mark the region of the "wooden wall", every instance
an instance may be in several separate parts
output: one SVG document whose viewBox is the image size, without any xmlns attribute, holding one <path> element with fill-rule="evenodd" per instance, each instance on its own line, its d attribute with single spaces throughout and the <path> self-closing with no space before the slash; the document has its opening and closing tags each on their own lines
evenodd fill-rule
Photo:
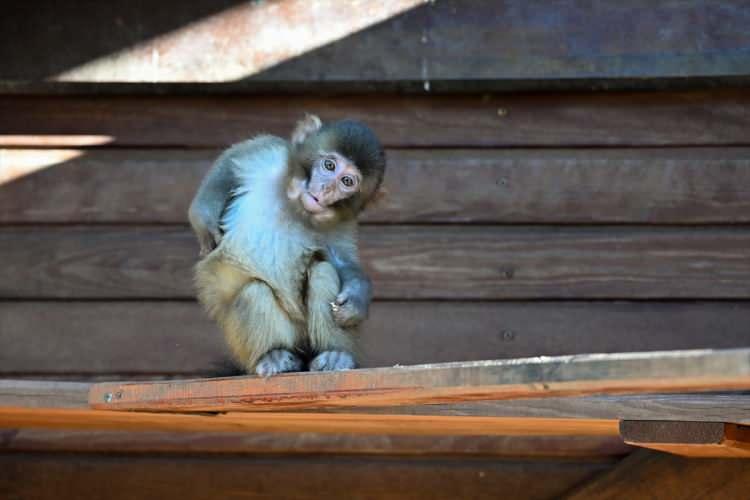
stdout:
<svg viewBox="0 0 750 500">
<path fill-rule="evenodd" d="M 51 2 L 7 2 L 0 17 L 0 328 L 0 377 L 91 380 L 205 376 L 220 370 L 226 357 L 219 333 L 195 303 L 189 275 L 199 251 L 186 223 L 186 208 L 202 175 L 221 149 L 261 131 L 285 135 L 305 111 L 327 120 L 353 116 L 371 124 L 388 148 L 387 198 L 365 215 L 361 234 L 362 255 L 375 283 L 376 301 L 362 338 L 365 366 L 580 353 L 748 346 L 750 342 L 750 94 L 749 6 L 740 0 L 664 2 L 493 1 L 378 2 L 379 22 L 285 59 L 282 49 L 263 56 L 280 62 L 260 67 L 252 57 L 253 27 L 261 7 L 272 9 L 277 24 L 314 23 L 342 13 L 332 2 L 273 1 L 248 3 L 229 1 L 166 2 L 161 10 L 146 2 L 79 2 L 63 9 Z M 259 435 L 223 437 L 27 431 L 0 430 L 0 498 L 205 498 L 216 492 L 228 497 L 318 495 L 358 498 L 496 498 L 498 490 L 517 498 L 556 498 L 578 485 L 577 498 L 624 492 L 634 467 L 659 491 L 681 499 L 706 487 L 732 495 L 746 488 L 747 465 L 712 460 L 703 485 L 671 480 L 702 468 L 645 454 L 617 465 L 628 449 L 616 440 L 576 436 L 433 439 Z M 210 24 L 204 34 L 236 41 L 236 45 L 188 47 L 159 38 L 226 11 L 232 22 Z M 150 73 L 136 70 L 157 51 L 161 57 Z M 226 67 L 240 68 L 244 76 L 227 78 Z M 94 59 L 104 61 L 94 73 L 84 65 Z"/>
</svg>

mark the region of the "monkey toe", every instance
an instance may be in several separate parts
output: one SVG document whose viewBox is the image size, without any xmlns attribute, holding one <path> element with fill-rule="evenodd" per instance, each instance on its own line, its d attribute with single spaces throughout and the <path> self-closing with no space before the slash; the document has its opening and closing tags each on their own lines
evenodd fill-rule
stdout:
<svg viewBox="0 0 750 500">
<path fill-rule="evenodd" d="M 255 368 L 255 373 L 260 376 L 267 377 L 280 373 L 298 371 L 302 369 L 303 363 L 299 358 L 289 351 L 282 349 L 275 349 L 265 354 L 258 363 Z"/>
<path fill-rule="evenodd" d="M 313 359 L 309 367 L 311 371 L 332 371 L 354 369 L 356 365 L 354 358 L 350 353 L 342 351 L 324 351 Z"/>
</svg>

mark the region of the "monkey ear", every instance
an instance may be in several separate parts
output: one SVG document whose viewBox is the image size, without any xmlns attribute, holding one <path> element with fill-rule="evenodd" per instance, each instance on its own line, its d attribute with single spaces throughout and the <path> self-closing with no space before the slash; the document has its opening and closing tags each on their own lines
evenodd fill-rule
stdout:
<svg viewBox="0 0 750 500">
<path fill-rule="evenodd" d="M 390 195 L 389 191 L 385 187 L 380 187 L 367 202 L 367 207 L 370 208 L 379 206 L 383 201 L 386 198 Z"/>
<path fill-rule="evenodd" d="M 298 146 L 305 142 L 307 138 L 321 128 L 322 124 L 321 120 L 316 115 L 306 114 L 304 118 L 298 122 L 291 136 L 291 141 L 294 146 Z"/>
</svg>

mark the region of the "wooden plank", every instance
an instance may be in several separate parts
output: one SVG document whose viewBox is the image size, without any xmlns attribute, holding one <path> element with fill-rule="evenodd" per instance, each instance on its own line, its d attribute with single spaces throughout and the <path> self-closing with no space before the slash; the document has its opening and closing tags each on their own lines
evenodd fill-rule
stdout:
<svg viewBox="0 0 750 500">
<path fill-rule="evenodd" d="M 374 280 L 376 297 L 391 299 L 689 299 L 747 299 L 750 295 L 750 232 L 745 228 L 714 228 L 698 231 L 688 228 L 656 228 L 602 227 L 572 228 L 540 227 L 512 227 L 366 226 L 361 231 L 361 251 L 364 264 Z M 57 227 L 0 227 L 0 248 L 4 248 L 0 272 L 0 298 L 96 298 L 192 298 L 192 267 L 197 259 L 197 243 L 188 228 L 171 226 L 111 227 Z"/>
<path fill-rule="evenodd" d="M 146 7 L 114 3 L 105 8 L 77 9 L 64 16 L 50 6 L 31 9 L 17 1 L 10 3 L 0 24 L 0 56 L 7 64 L 0 73 L 0 79 L 14 82 L 47 80 L 121 82 L 227 82 L 234 91 L 249 88 L 255 80 L 320 82 L 374 80 L 464 80 L 524 82 L 528 80 L 562 84 L 574 79 L 640 78 L 645 86 L 656 86 L 655 78 L 747 74 L 749 38 L 744 28 L 750 19 L 742 1 L 694 0 L 654 5 L 642 0 L 624 3 L 609 0 L 588 4 L 565 0 L 555 2 L 510 0 L 499 4 L 490 0 L 474 1 L 470 10 L 457 0 L 428 3 L 418 0 L 387 0 L 365 9 L 338 9 L 335 0 L 319 1 L 312 6 L 299 0 L 287 0 L 284 10 L 269 4 L 240 4 L 202 0 L 186 7 L 176 2 L 165 2 L 164 10 L 173 15 L 154 13 Z M 18 39 L 33 39 L 24 57 L 8 48 Z M 236 40 L 231 44 L 217 42 L 221 40 Z"/>
<path fill-rule="evenodd" d="M 745 498 L 750 487 L 750 460 L 708 459 L 696 460 L 665 454 L 643 450 L 630 455 L 609 471 L 594 478 L 564 497 L 567 500 L 593 500 L 625 498 L 685 499 L 694 500 L 709 498 L 716 499 L 733 499 Z"/>
<path fill-rule="evenodd" d="M 361 360 L 364 367 L 403 365 L 440 362 L 574 354 L 588 351 L 605 353 L 610 352 L 742 347 L 750 344 L 750 335 L 745 327 L 750 321 L 750 302 L 516 302 L 386 302 L 374 302 L 360 336 Z M 140 302 L 60 302 L 0 302 L 0 373 L 7 377 L 107 377 L 111 380 L 163 376 L 199 377 L 222 374 L 228 357 L 220 331 L 195 302 L 166 301 Z"/>
<path fill-rule="evenodd" d="M 368 223 L 451 222 L 520 223 L 666 223 L 671 224 L 750 223 L 750 148 L 657 148 L 653 149 L 453 150 L 388 150 L 389 169 L 384 183 L 389 194 L 363 216 Z M 0 149 L 0 223 L 185 223 L 188 205 L 202 176 L 220 151 L 214 150 L 147 149 Z"/>
<path fill-rule="evenodd" d="M 716 422 L 641 421 L 626 420 L 620 422 L 620 434 L 626 442 L 633 445 L 690 457 L 711 457 L 744 458 L 750 457 L 750 427 L 741 425 Z"/>
<path fill-rule="evenodd" d="M 750 125 L 750 91 L 742 89 L 684 92 L 540 94 L 484 96 L 348 96 L 322 97 L 305 96 L 209 97 L 166 96 L 140 97 L 0 97 L 0 146 L 32 146 L 36 144 L 69 146 L 82 137 L 124 146 L 192 146 L 223 147 L 261 131 L 287 136 L 294 122 L 305 112 L 319 113 L 325 121 L 347 117 L 367 121 L 389 147 L 424 147 L 577 146 L 750 145 L 746 131 Z"/>
<path fill-rule="evenodd" d="M 290 454 L 295 455 L 319 454 L 429 456 L 481 456 L 527 458 L 573 458 L 616 457 L 625 455 L 633 450 L 617 436 L 425 436 L 326 434 L 304 433 L 291 434 L 281 433 L 191 433 L 158 432 L 88 431 L 70 431 L 30 429 L 0 431 L 0 452 L 44 452 L 128 453 L 213 454 Z"/>
<path fill-rule="evenodd" d="M 471 401 L 461 403 L 390 407 L 355 407 L 321 408 L 321 411 L 332 412 L 365 413 L 373 415 L 416 415 L 429 416 L 530 418 L 551 420 L 587 419 L 612 421 L 623 420 L 657 420 L 714 422 L 719 421 L 750 425 L 750 395 L 730 392 L 720 393 L 620 395 L 577 397 L 556 397 L 512 399 L 492 401 Z M 2 380 L 2 389 L 0 393 L 0 407 L 33 408 L 60 408 L 87 409 L 90 383 L 35 380 L 6 380 Z"/>
<path fill-rule="evenodd" d="M 123 500 L 131 498 L 201 500 L 208 498 L 246 499 L 289 498 L 330 498 L 436 500 L 463 498 L 495 499 L 499 490 L 518 499 L 553 499 L 573 486 L 609 469 L 611 461 L 516 461 L 489 459 L 448 459 L 414 458 L 392 459 L 376 457 L 164 457 L 123 455 L 55 454 L 5 454 L 0 457 L 0 490 L 6 498 L 20 498 L 32 500 L 71 498 L 86 500 L 102 499 Z"/>
<path fill-rule="evenodd" d="M 0 427 L 24 429 L 106 430 L 131 431 L 206 432 L 298 433 L 357 434 L 427 436 L 478 436 L 534 435 L 539 436 L 612 436 L 618 433 L 617 420 L 588 419 L 525 418 L 399 415 L 342 413 L 276 412 L 253 413 L 233 411 L 215 414 L 166 413 L 69 408 L 0 407 Z"/>
<path fill-rule="evenodd" d="M 142 383 L 103 383 L 92 385 L 88 402 L 94 408 L 110 410 L 181 411 L 253 411 L 286 408 L 303 409 L 333 407 L 393 406 L 540 397 L 693 391 L 739 390 L 750 387 L 750 349 L 669 351 L 646 353 L 599 354 L 451 363 L 354 370 L 342 372 L 314 372 L 282 375 L 269 378 L 245 377 Z"/>
</svg>

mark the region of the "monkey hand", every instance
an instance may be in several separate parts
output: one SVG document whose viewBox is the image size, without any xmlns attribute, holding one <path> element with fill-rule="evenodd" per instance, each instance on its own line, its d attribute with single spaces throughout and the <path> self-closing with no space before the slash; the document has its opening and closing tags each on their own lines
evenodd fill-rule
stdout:
<svg viewBox="0 0 750 500">
<path fill-rule="evenodd" d="M 344 287 L 331 305 L 333 318 L 336 323 L 343 327 L 352 327 L 358 325 L 367 317 L 368 311 L 368 302 L 363 293 L 359 293 L 356 287 Z"/>
</svg>

